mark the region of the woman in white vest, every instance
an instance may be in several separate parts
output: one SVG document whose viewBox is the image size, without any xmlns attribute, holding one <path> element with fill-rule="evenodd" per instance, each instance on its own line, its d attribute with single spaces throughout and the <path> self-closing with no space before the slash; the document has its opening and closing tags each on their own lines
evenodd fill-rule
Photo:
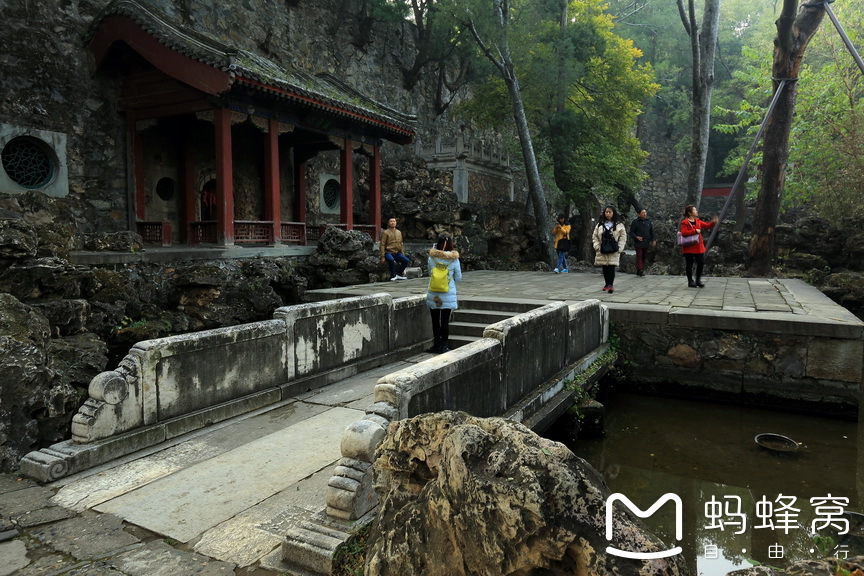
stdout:
<svg viewBox="0 0 864 576">
<path fill-rule="evenodd" d="M 458 251 L 453 249 L 452 237 L 446 233 L 438 236 L 435 246 L 429 250 L 428 267 L 430 278 L 430 284 L 427 294 L 426 303 L 430 310 L 433 330 L 433 346 L 426 351 L 436 353 L 441 353 L 449 351 L 449 324 L 451 311 L 458 308 L 457 297 L 455 283 L 461 280 L 462 275 Z M 443 276 L 446 269 L 446 278 Z"/>
</svg>

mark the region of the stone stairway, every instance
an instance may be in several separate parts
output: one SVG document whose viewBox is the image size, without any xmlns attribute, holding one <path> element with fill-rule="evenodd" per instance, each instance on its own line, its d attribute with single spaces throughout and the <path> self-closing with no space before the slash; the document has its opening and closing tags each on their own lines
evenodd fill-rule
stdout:
<svg viewBox="0 0 864 576">
<path fill-rule="evenodd" d="M 502 299 L 459 299 L 459 309 L 452 314 L 450 324 L 449 347 L 454 349 L 482 338 L 485 330 L 488 326 L 538 307 L 541 304 L 531 304 L 521 301 Z"/>
</svg>

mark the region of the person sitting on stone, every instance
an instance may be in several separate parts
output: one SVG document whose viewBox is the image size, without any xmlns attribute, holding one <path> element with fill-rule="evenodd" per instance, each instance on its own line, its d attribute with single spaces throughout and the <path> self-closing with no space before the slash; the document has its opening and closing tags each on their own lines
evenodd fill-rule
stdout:
<svg viewBox="0 0 864 576">
<path fill-rule="evenodd" d="M 403 280 L 407 279 L 404 275 L 405 268 L 410 264 L 409 258 L 404 255 L 403 237 L 401 232 L 396 228 L 397 222 L 396 217 L 391 217 L 388 221 L 388 228 L 384 230 L 381 234 L 379 245 L 380 255 L 380 260 L 383 264 L 386 260 L 390 270 L 390 281 Z"/>
</svg>

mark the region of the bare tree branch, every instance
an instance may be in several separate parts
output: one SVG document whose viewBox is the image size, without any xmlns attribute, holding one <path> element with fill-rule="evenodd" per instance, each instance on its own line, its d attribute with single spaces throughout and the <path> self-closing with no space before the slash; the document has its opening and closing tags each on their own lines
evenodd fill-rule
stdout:
<svg viewBox="0 0 864 576">
<path fill-rule="evenodd" d="M 687 34 L 692 37 L 691 25 L 691 21 L 683 4 L 683 0 L 676 0 L 680 18 Z"/>
</svg>

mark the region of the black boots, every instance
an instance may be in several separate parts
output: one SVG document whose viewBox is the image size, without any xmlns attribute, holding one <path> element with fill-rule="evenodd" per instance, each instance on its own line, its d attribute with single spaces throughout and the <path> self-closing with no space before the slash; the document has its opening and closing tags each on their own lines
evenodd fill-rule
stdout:
<svg viewBox="0 0 864 576">
<path fill-rule="evenodd" d="M 429 353 L 438 354 L 450 351 L 449 350 L 448 343 L 448 339 L 438 338 L 434 338 L 433 343 L 431 347 L 424 350 Z"/>
</svg>

